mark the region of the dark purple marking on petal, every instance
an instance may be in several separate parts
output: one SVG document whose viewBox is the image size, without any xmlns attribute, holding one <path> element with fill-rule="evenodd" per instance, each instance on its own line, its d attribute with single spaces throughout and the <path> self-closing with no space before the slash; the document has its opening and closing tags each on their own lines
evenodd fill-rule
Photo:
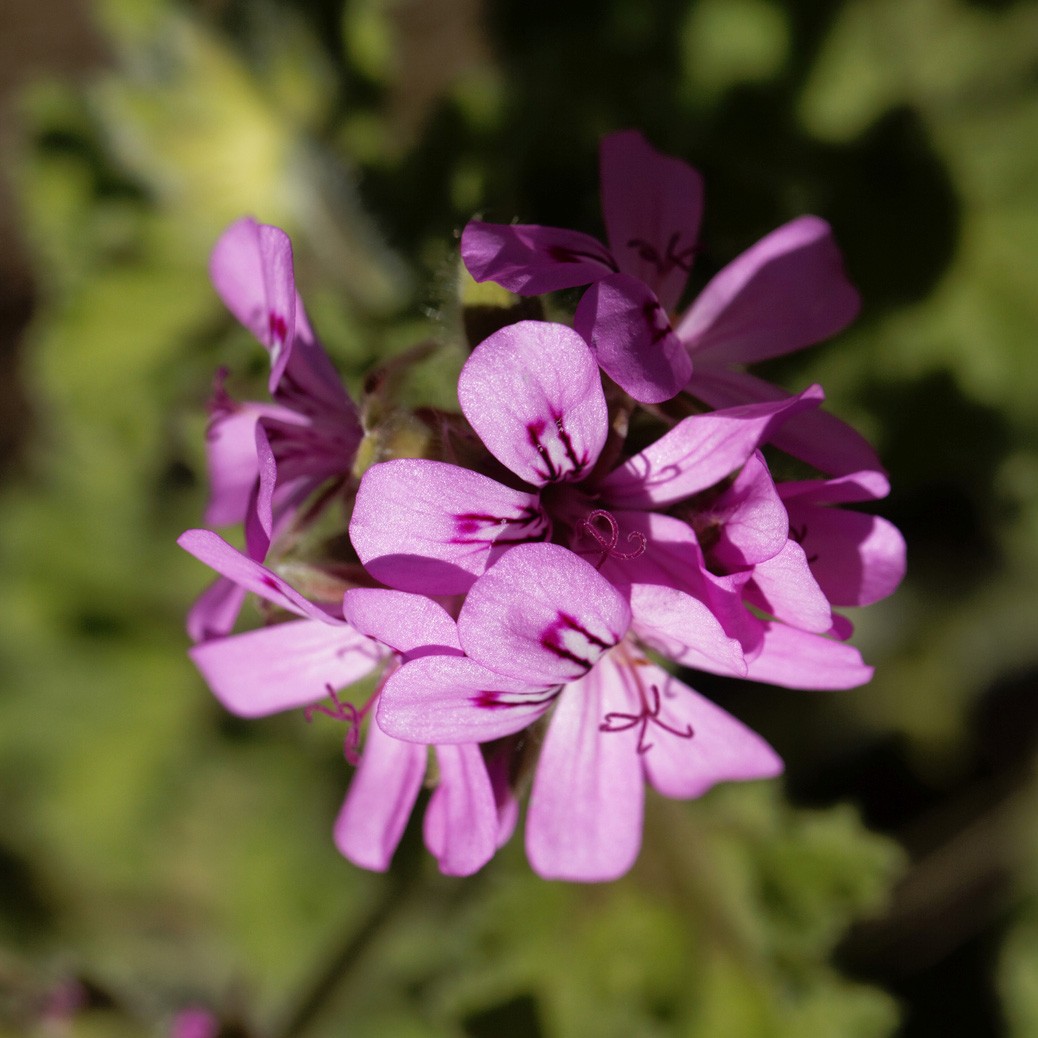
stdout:
<svg viewBox="0 0 1038 1038">
<path fill-rule="evenodd" d="M 557 262 L 564 263 L 579 263 L 589 260 L 607 265 L 616 273 L 619 269 L 613 257 L 607 252 L 595 252 L 556 244 L 548 247 L 547 252 L 549 257 Z"/>
<path fill-rule="evenodd" d="M 578 476 L 588 463 L 588 456 L 578 457 L 571 438 L 566 429 L 562 415 L 552 413 L 552 417 L 557 435 L 570 466 L 569 470 L 564 470 L 552 456 L 544 441 L 544 436 L 548 427 L 544 420 L 539 418 L 527 424 L 526 428 L 529 441 L 543 460 L 547 471 L 537 473 L 548 482 L 556 482 L 564 478 Z"/>
<path fill-rule="evenodd" d="M 648 727 L 650 723 L 679 738 L 690 739 L 695 735 L 692 725 L 688 724 L 683 731 L 675 728 L 660 719 L 661 701 L 659 688 L 653 684 L 650 688 L 651 703 L 643 701 L 641 711 L 636 714 L 617 712 L 606 713 L 598 731 L 609 733 L 626 731 L 640 724 L 640 730 L 637 751 L 640 755 L 647 753 L 654 744 L 645 742 Z"/>
<path fill-rule="evenodd" d="M 543 540 L 545 531 L 543 517 L 535 506 L 525 506 L 515 516 L 501 516 L 484 513 L 460 513 L 455 515 L 455 536 L 451 538 L 450 543 L 456 544 L 503 543 L 535 543 Z M 485 532 L 488 528 L 502 531 L 487 537 Z M 504 527 L 515 527 L 509 534 L 503 532 Z"/>
<path fill-rule="evenodd" d="M 270 311 L 268 315 L 268 327 L 270 336 L 276 339 L 282 343 L 286 342 L 288 330 L 286 318 L 282 315 L 274 311 Z"/>
<path fill-rule="evenodd" d="M 482 690 L 469 700 L 480 708 L 493 709 L 509 708 L 520 706 L 526 707 L 550 703 L 558 696 L 561 691 L 562 686 L 558 686 L 545 690 L 542 694 L 524 693 L 509 693 L 491 690 Z"/>
<path fill-rule="evenodd" d="M 540 640 L 541 646 L 560 658 L 573 662 L 585 670 L 589 670 L 603 653 L 614 647 L 617 641 L 607 642 L 594 634 L 576 620 L 572 615 L 559 612 L 555 622 L 544 631 Z M 591 659 L 581 656 L 564 644 L 564 635 L 565 631 L 572 631 L 582 636 L 588 644 L 601 650 Z"/>
<path fill-rule="evenodd" d="M 671 326 L 661 304 L 654 298 L 644 304 L 642 312 L 645 323 L 652 331 L 652 336 L 650 340 L 650 345 L 655 345 L 666 338 L 671 330 Z"/>
<path fill-rule="evenodd" d="M 281 594 L 284 594 L 284 589 L 278 580 L 269 574 L 263 574 L 261 577 L 261 583 L 267 587 Z"/>
<path fill-rule="evenodd" d="M 661 279 L 676 267 L 689 272 L 695 255 L 698 251 L 698 246 L 693 243 L 678 251 L 678 246 L 681 239 L 681 232 L 675 231 L 668 241 L 666 252 L 662 256 L 653 244 L 642 238 L 633 238 L 626 243 L 628 248 L 635 250 L 641 260 L 655 266 Z"/>
</svg>

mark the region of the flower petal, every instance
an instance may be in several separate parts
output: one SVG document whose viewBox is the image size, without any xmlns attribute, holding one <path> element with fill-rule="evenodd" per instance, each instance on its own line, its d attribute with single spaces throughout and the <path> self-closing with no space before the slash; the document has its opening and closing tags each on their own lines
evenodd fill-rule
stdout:
<svg viewBox="0 0 1038 1038">
<path fill-rule="evenodd" d="M 658 403 L 671 399 L 687 385 L 692 372 L 692 362 L 687 350 L 671 329 L 667 314 L 651 289 L 640 281 L 626 274 L 617 274 L 603 279 L 589 288 L 578 305 L 574 318 L 574 327 L 590 345 L 603 371 L 636 400 L 643 403 Z"/>
<path fill-rule="evenodd" d="M 305 598 L 275 573 L 237 550 L 212 531 L 200 529 L 185 531 L 177 540 L 178 545 L 223 576 L 263 598 L 291 612 L 334 625 L 343 625 L 343 620 Z"/>
<path fill-rule="evenodd" d="M 773 437 L 773 430 L 801 411 L 817 407 L 823 397 L 820 387 L 812 386 L 796 397 L 786 398 L 783 402 L 748 405 L 685 418 L 654 443 L 615 469 L 601 484 L 602 500 L 624 508 L 652 508 L 671 504 L 711 487 L 743 465 L 762 442 Z"/>
<path fill-rule="evenodd" d="M 623 131 L 604 136 L 600 146 L 600 168 L 602 207 L 611 250 L 622 271 L 649 285 L 667 312 L 675 307 L 685 286 L 697 243 L 703 205 L 702 178 L 696 170 L 680 159 L 657 152 L 638 131 Z"/>
<path fill-rule="evenodd" d="M 700 511 L 700 519 L 715 539 L 710 551 L 711 558 L 728 569 L 751 566 L 764 561 L 780 552 L 788 539 L 789 531 L 788 515 L 762 456 L 757 451 L 748 460 L 729 487 Z"/>
<path fill-rule="evenodd" d="M 397 589 L 433 595 L 464 593 L 495 559 L 515 544 L 545 538 L 551 527 L 535 496 L 506 487 L 479 473 L 444 463 L 421 459 L 395 459 L 372 466 L 362 477 L 350 525 L 350 537 L 361 561 L 376 579 Z"/>
<path fill-rule="evenodd" d="M 539 686 L 557 685 L 583 676 L 601 656 L 618 643 L 629 626 L 631 613 L 626 601 L 594 567 L 565 548 L 554 544 L 520 545 L 508 552 L 472 586 L 458 617 L 458 631 L 461 644 L 471 658 L 501 674 Z"/>
<path fill-rule="evenodd" d="M 360 762 L 334 826 L 334 840 L 339 851 L 349 860 L 361 867 L 381 872 L 388 868 L 418 796 L 426 772 L 428 753 L 425 746 L 393 739 L 371 723 Z"/>
<path fill-rule="evenodd" d="M 588 346 L 579 334 L 564 325 L 538 321 L 522 321 L 496 331 L 475 349 L 459 374 L 458 399 L 466 418 L 494 456 L 529 484 L 539 486 L 562 480 L 578 480 L 587 475 L 597 459 L 607 434 L 608 417 L 597 364 Z"/>
<path fill-rule="evenodd" d="M 479 747 L 472 744 L 436 746 L 441 780 L 431 797 L 424 817 L 423 832 L 427 848 L 438 859 L 440 871 L 446 875 L 467 876 L 477 871 L 490 860 L 497 848 L 498 819 L 492 786 Z"/>
<path fill-rule="evenodd" d="M 659 712 L 647 718 L 641 741 L 643 765 L 648 779 L 661 794 L 675 798 L 699 797 L 716 783 L 776 777 L 783 769 L 782 761 L 765 740 L 722 709 L 662 669 L 649 663 L 634 673 L 624 675 L 630 680 L 636 679 L 644 697 L 646 693 Z"/>
<path fill-rule="evenodd" d="M 461 255 L 466 268 L 477 282 L 492 281 L 519 295 L 530 296 L 588 284 L 616 270 L 616 265 L 606 248 L 596 239 L 581 232 L 532 224 L 496 224 L 473 220 L 466 225 L 461 237 Z"/>
<path fill-rule="evenodd" d="M 842 690 L 860 686 L 870 681 L 874 670 L 863 663 L 859 652 L 850 645 L 775 622 L 762 622 L 764 638 L 761 652 L 748 660 L 748 678 L 789 688 L 812 690 Z"/>
<path fill-rule="evenodd" d="M 531 682 L 513 679 L 491 671 L 465 656 L 429 655 L 408 662 L 390 676 L 380 694 L 376 719 L 382 730 L 395 738 L 438 745 L 491 741 L 527 727 L 550 707 L 557 693 L 556 689 L 538 689 Z"/>
<path fill-rule="evenodd" d="M 639 640 L 665 656 L 688 666 L 736 676 L 745 676 L 747 668 L 740 642 L 727 634 L 722 625 L 706 604 L 674 588 L 658 585 L 636 584 L 629 589 L 634 630 Z"/>
<path fill-rule="evenodd" d="M 675 330 L 694 357 L 725 364 L 750 363 L 788 353 L 834 335 L 854 319 L 860 307 L 860 297 L 844 273 L 842 259 L 827 222 L 813 216 L 802 216 L 773 231 L 721 270 L 704 288 Z"/>
<path fill-rule="evenodd" d="M 883 474 L 883 468 L 872 446 L 851 426 L 824 410 L 818 409 L 798 413 L 770 432 L 768 440 L 783 451 L 809 463 L 823 472 L 839 476 L 871 470 Z M 744 372 L 729 371 L 697 361 L 687 390 L 691 395 L 715 408 L 722 408 L 790 398 L 784 390 Z"/>
<path fill-rule="evenodd" d="M 190 656 L 218 700 L 231 712 L 244 717 L 258 717 L 319 701 L 332 689 L 342 688 L 368 675 L 384 657 L 384 652 L 368 638 L 343 626 L 334 627 L 313 620 L 297 620 L 200 643 L 189 650 Z"/>
<path fill-rule="evenodd" d="M 459 655 L 461 651 L 455 622 L 442 606 L 425 596 L 398 591 L 376 588 L 354 588 L 345 593 L 343 603 L 343 615 L 355 629 L 406 656 L 415 654 L 431 646 L 443 651 L 452 650 Z"/>
<path fill-rule="evenodd" d="M 186 625 L 187 631 L 192 640 L 197 642 L 229 634 L 234 627 L 244 602 L 247 591 L 233 581 L 221 577 L 212 583 L 195 601 L 188 613 Z"/>
<path fill-rule="evenodd" d="M 640 849 L 644 790 L 635 730 L 602 731 L 603 720 L 609 712 L 627 712 L 633 705 L 610 657 L 580 681 L 566 686 L 557 704 L 542 748 L 527 813 L 526 848 L 532 868 L 543 878 L 590 882 L 612 880 L 624 874 L 632 865 Z"/>
<path fill-rule="evenodd" d="M 829 601 L 818 584 L 803 547 L 794 540 L 788 540 L 780 552 L 771 558 L 754 565 L 752 583 L 747 586 L 747 599 L 754 605 L 784 622 L 802 630 L 823 634 L 829 631 L 833 620 Z"/>
<path fill-rule="evenodd" d="M 812 573 L 831 603 L 837 606 L 862 606 L 871 604 L 890 595 L 903 579 L 906 568 L 906 548 L 904 539 L 896 527 L 881 517 L 834 507 L 814 507 L 799 504 L 796 498 L 789 503 L 791 526 L 796 529 L 800 542 L 810 561 Z"/>
</svg>

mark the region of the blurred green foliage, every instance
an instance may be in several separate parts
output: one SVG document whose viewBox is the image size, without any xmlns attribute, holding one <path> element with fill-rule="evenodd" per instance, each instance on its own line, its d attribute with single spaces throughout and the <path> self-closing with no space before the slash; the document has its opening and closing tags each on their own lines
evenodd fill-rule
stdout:
<svg viewBox="0 0 1038 1038">
<path fill-rule="evenodd" d="M 899 1027 L 894 992 L 910 1003 L 901 1034 L 1033 1035 L 1038 1024 L 1038 860 L 1034 840 L 1038 577 L 1038 144 L 1038 6 L 959 0 L 678 0 L 249 2 L 98 1 L 93 9 L 114 57 L 85 91 L 43 82 L 22 96 L 23 143 L 13 170 L 41 300 L 21 348 L 21 372 L 32 406 L 21 473 L 3 485 L 0 508 L 0 1034 L 159 1034 L 177 1007 L 202 1002 L 248 1033 L 372 1036 L 885 1036 Z M 598 230 L 597 137 L 630 125 L 707 175 L 708 205 L 698 283 L 778 222 L 809 210 L 831 219 L 866 304 L 860 322 L 837 342 L 773 364 L 790 387 L 822 380 L 832 405 L 878 443 L 896 488 L 884 510 L 908 536 L 911 574 L 896 598 L 855 616 L 858 643 L 878 672 L 871 687 L 836 697 L 710 687 L 786 756 L 794 807 L 777 784 L 721 789 L 690 805 L 651 800 L 642 857 L 629 878 L 600 888 L 543 883 L 530 874 L 517 839 L 476 879 L 449 882 L 428 867 L 410 831 L 391 876 L 363 874 L 337 857 L 328 832 L 348 775 L 332 728 L 289 716 L 245 725 L 222 715 L 185 659 L 182 614 L 206 577 L 173 543 L 202 513 L 204 404 L 214 368 L 227 365 L 236 394 L 262 394 L 264 356 L 222 311 L 206 280 L 207 251 L 224 225 L 244 212 L 286 227 L 296 243 L 298 280 L 315 323 L 354 391 L 371 365 L 432 336 L 448 351 L 424 367 L 411 392 L 449 402 L 460 353 L 456 232 L 473 213 Z M 997 947 L 963 996 L 998 992 L 1001 1008 L 941 1032 L 915 979 L 983 935 Z M 50 992 L 75 979 L 89 1006 L 66 1025 L 33 1023 Z M 857 919 L 876 917 L 840 954 L 870 986 L 833 966 L 832 951 Z"/>
</svg>

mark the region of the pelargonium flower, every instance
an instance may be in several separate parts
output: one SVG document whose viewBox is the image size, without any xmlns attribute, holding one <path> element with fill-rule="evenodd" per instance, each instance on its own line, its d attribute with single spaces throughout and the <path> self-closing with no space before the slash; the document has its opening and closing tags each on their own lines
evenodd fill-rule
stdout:
<svg viewBox="0 0 1038 1038">
<path fill-rule="evenodd" d="M 471 586 L 457 620 L 458 641 L 466 655 L 435 654 L 409 660 L 387 680 L 379 700 L 377 724 L 392 737 L 420 742 L 468 744 L 502 739 L 532 725 L 553 710 L 537 765 L 526 822 L 526 849 L 534 871 L 546 878 L 592 881 L 615 879 L 629 869 L 640 848 L 644 781 L 668 797 L 695 798 L 718 782 L 771 777 L 781 772 L 781 759 L 758 735 L 654 663 L 644 653 L 654 643 L 633 633 L 630 603 L 592 565 L 558 544 L 525 544 L 508 551 Z M 660 604 L 665 615 L 668 589 L 659 587 Z"/>
<path fill-rule="evenodd" d="M 291 242 L 281 229 L 244 218 L 231 225 L 218 240 L 210 260 L 211 281 L 229 310 L 270 351 L 271 365 L 269 387 L 273 402 L 236 402 L 225 392 L 222 372 L 218 376 L 207 436 L 211 494 L 204 519 L 213 527 L 244 522 L 249 556 L 262 562 L 276 533 L 290 523 L 298 508 L 322 483 L 349 474 L 363 432 L 354 406 L 311 327 L 295 286 Z M 241 590 L 221 580 L 202 597 L 189 618 L 189 631 L 196 640 L 215 634 L 225 634 L 232 627 L 241 603 Z"/>
<path fill-rule="evenodd" d="M 427 655 L 461 655 L 454 622 L 440 605 L 422 596 L 382 589 L 355 589 L 349 593 L 349 620 L 307 600 L 277 574 L 235 549 L 210 530 L 190 530 L 177 543 L 233 583 L 298 618 L 237 634 L 209 639 L 190 648 L 189 655 L 222 705 L 236 715 L 252 718 L 301 707 L 327 713 L 347 723 L 346 756 L 357 768 L 334 827 L 335 842 L 342 854 L 356 864 L 379 872 L 387 869 L 427 774 L 428 746 L 394 739 L 370 723 L 362 752 L 359 748 L 361 723 L 372 713 L 380 692 L 376 691 L 360 709 L 338 699 L 334 692 L 376 672 L 390 673 L 400 663 Z M 486 767 L 477 745 L 436 745 L 439 779 L 424 816 L 424 840 L 445 874 L 467 875 L 482 867 L 511 832 L 516 817 L 506 801 L 499 809 Z M 373 615 L 378 619 L 378 640 L 366 634 Z"/>
<path fill-rule="evenodd" d="M 462 232 L 462 258 L 476 281 L 492 280 L 523 296 L 591 284 L 577 308 L 573 323 L 591 345 L 603 370 L 637 401 L 650 404 L 668 400 L 684 389 L 715 408 L 782 399 L 787 393 L 740 370 L 742 365 L 786 354 L 829 337 L 846 327 L 859 311 L 859 296 L 844 274 L 842 260 L 828 224 L 816 216 L 798 217 L 767 235 L 714 276 L 681 318 L 671 318 L 684 290 L 696 251 L 703 206 L 702 176 L 683 161 L 656 151 L 634 130 L 604 136 L 600 149 L 601 196 L 608 246 L 582 232 L 532 224 L 499 225 L 472 220 Z M 797 416 L 776 435 L 777 445 L 826 472 L 837 474 L 881 467 L 869 444 L 849 426 L 821 410 Z"/>
<path fill-rule="evenodd" d="M 682 636 L 673 641 L 668 656 L 687 665 L 726 674 L 751 676 L 797 687 L 854 687 L 872 674 L 852 649 L 819 636 L 831 626 L 828 606 L 808 570 L 798 571 L 789 595 L 821 600 L 825 618 L 801 630 L 755 617 L 741 603 L 746 578 L 719 579 L 706 569 L 693 527 L 670 512 L 695 508 L 693 499 L 738 471 L 784 419 L 821 401 L 817 386 L 782 403 L 753 405 L 686 418 L 649 447 L 604 472 L 600 463 L 608 431 L 608 415 L 597 366 L 586 342 L 569 327 L 542 322 L 523 322 L 499 330 L 476 348 L 461 371 L 458 393 L 463 412 L 494 458 L 527 485 L 524 490 L 459 466 L 425 459 L 395 459 L 371 467 L 361 480 L 349 532 L 361 561 L 377 580 L 396 588 L 433 594 L 462 594 L 506 552 L 525 542 L 553 540 L 590 559 L 629 597 L 636 627 L 652 628 L 659 623 L 660 603 L 640 589 L 653 585 L 669 588 L 667 609 Z"/>
</svg>

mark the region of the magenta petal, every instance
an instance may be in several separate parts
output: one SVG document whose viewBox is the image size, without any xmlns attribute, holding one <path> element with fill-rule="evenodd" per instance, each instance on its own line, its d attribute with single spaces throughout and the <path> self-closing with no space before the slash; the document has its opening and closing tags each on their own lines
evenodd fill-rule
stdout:
<svg viewBox="0 0 1038 1038">
<path fill-rule="evenodd" d="M 787 453 L 807 462 L 823 472 L 834 475 L 843 475 L 871 470 L 882 473 L 883 469 L 873 448 L 856 430 L 830 413 L 819 409 L 796 414 L 770 433 L 769 441 Z M 728 371 L 698 361 L 687 389 L 691 395 L 717 409 L 761 402 L 788 399 L 788 394 L 777 387 L 744 372 Z"/>
<path fill-rule="evenodd" d="M 349 860 L 361 867 L 381 872 L 388 868 L 418 796 L 426 772 L 428 752 L 425 746 L 392 739 L 372 723 L 369 728 L 360 762 L 334 826 L 334 840 L 339 851 Z"/>
<path fill-rule="evenodd" d="M 775 556 L 754 566 L 752 587 L 758 594 L 747 593 L 753 604 L 788 624 L 803 630 L 824 635 L 832 625 L 832 616 L 829 601 L 817 583 L 803 547 L 790 539 Z"/>
<path fill-rule="evenodd" d="M 695 358 L 713 363 L 736 364 L 749 363 L 785 354 L 829 337 L 848 325 L 861 307 L 858 293 L 846 278 L 841 257 L 828 224 L 815 216 L 803 216 L 773 231 L 729 264 L 707 284 L 677 327 L 677 334 Z"/>
<path fill-rule="evenodd" d="M 472 744 L 437 746 L 436 751 L 440 772 L 439 783 L 430 800 L 424 817 L 423 830 L 426 846 L 438 860 L 440 869 L 445 875 L 467 876 L 477 871 L 490 860 L 497 848 L 498 819 L 493 790 L 479 747 Z"/>
<path fill-rule="evenodd" d="M 582 336 L 564 325 L 538 321 L 522 321 L 496 331 L 475 349 L 460 373 L 457 392 L 463 413 L 492 454 L 515 473 L 535 487 L 562 480 L 578 480 L 586 476 L 597 459 L 606 437 L 608 420 L 597 364 Z"/>
<path fill-rule="evenodd" d="M 247 402 L 216 414 L 209 423 L 206 448 L 211 494 L 205 513 L 205 523 L 210 526 L 222 526 L 242 522 L 259 473 L 256 443 L 257 422 L 263 416 L 280 414 L 286 410 L 277 406 Z"/>
<path fill-rule="evenodd" d="M 603 371 L 636 400 L 643 403 L 658 403 L 671 399 L 686 386 L 692 373 L 692 362 L 685 347 L 672 331 L 667 315 L 654 293 L 642 282 L 625 274 L 617 274 L 599 281 L 584 294 L 574 315 L 574 327 L 590 345 Z"/>
<path fill-rule="evenodd" d="M 350 525 L 350 537 L 363 564 L 376 579 L 398 589 L 436 595 L 464 593 L 493 560 L 514 544 L 547 537 L 551 527 L 535 496 L 509 488 L 481 474 L 441 462 L 419 459 L 397 459 L 375 465 L 363 475 Z"/>
<path fill-rule="evenodd" d="M 233 581 L 221 577 L 211 584 L 196 600 L 189 611 L 186 625 L 188 633 L 192 640 L 197 642 L 229 634 L 235 625 L 245 599 L 246 590 Z"/>
<path fill-rule="evenodd" d="M 631 612 L 625 599 L 594 567 L 567 549 L 553 544 L 531 544 L 514 547 L 481 577 L 470 590 L 458 618 L 459 639 L 469 657 L 499 673 L 538 686 L 560 684 L 581 677 L 609 650 L 621 640 L 629 625 Z"/>
<path fill-rule="evenodd" d="M 297 620 L 205 642 L 191 648 L 188 653 L 217 698 L 230 712 L 247 717 L 257 717 L 319 701 L 332 689 L 342 688 L 368 675 L 381 661 L 383 654 L 371 640 L 343 626 L 333 627 L 313 620 Z"/>
<path fill-rule="evenodd" d="M 799 395 L 780 402 L 749 405 L 689 417 L 680 422 L 653 444 L 618 467 L 601 484 L 602 497 L 607 502 L 623 508 L 651 508 L 669 505 L 709 488 L 742 466 L 762 442 L 772 436 L 773 430 L 801 411 L 817 407 L 823 396 L 820 386 L 812 386 Z"/>
<path fill-rule="evenodd" d="M 726 568 L 751 566 L 772 557 L 783 549 L 789 534 L 788 515 L 764 461 L 759 452 L 750 457 L 731 485 L 701 511 L 701 521 L 710 529 L 716 530 L 717 539 L 711 550 L 711 557 Z"/>
<path fill-rule="evenodd" d="M 635 584 L 629 589 L 634 630 L 640 641 L 667 657 L 686 665 L 715 672 L 743 676 L 747 673 L 747 667 L 739 641 L 729 636 L 706 604 L 674 588 L 657 585 Z"/>
<path fill-rule="evenodd" d="M 580 681 L 565 687 L 556 707 L 542 748 L 531 795 L 526 824 L 526 848 L 532 868 L 543 878 L 590 882 L 612 880 L 624 874 L 632 865 L 640 849 L 644 790 L 635 729 L 602 731 L 605 716 L 611 712 L 627 712 L 636 708 L 610 658 Z"/>
<path fill-rule="evenodd" d="M 748 677 L 753 680 L 774 684 L 785 687 L 812 690 L 840 690 L 858 687 L 870 681 L 874 670 L 864 664 L 858 651 L 846 643 L 796 629 L 781 623 L 765 622 L 762 651 L 748 662 Z"/>
<path fill-rule="evenodd" d="M 438 745 L 491 741 L 527 727 L 550 707 L 556 695 L 555 689 L 537 689 L 531 682 L 511 679 L 491 671 L 468 658 L 448 655 L 429 655 L 407 662 L 388 679 L 380 695 L 376 719 L 382 730 L 395 738 Z"/>
<path fill-rule="evenodd" d="M 196 529 L 187 531 L 177 539 L 178 545 L 225 577 L 263 598 L 291 612 L 330 624 L 344 624 L 341 619 L 307 600 L 281 578 L 268 569 L 237 550 L 212 531 Z"/>
<path fill-rule="evenodd" d="M 461 255 L 467 269 L 477 282 L 492 281 L 519 295 L 534 295 L 588 284 L 616 270 L 616 266 L 607 249 L 595 238 L 576 231 L 530 224 L 501 225 L 473 220 L 466 225 L 461 238 Z"/>
<path fill-rule="evenodd" d="M 297 298 L 294 279 L 292 249 L 288 236 L 278 228 L 257 223 L 253 218 L 243 218 L 230 225 L 217 242 L 210 257 L 210 275 L 214 286 L 230 311 L 271 353 L 272 370 L 270 378 L 270 391 L 275 390 L 287 363 L 290 344 L 295 334 Z"/>
<path fill-rule="evenodd" d="M 611 250 L 623 271 L 648 285 L 668 311 L 675 307 L 685 286 L 697 243 L 703 206 L 703 188 L 701 175 L 683 160 L 657 152 L 638 131 L 622 131 L 603 137 L 600 147 L 600 167 L 602 206 Z"/>
<path fill-rule="evenodd" d="M 765 740 L 719 707 L 659 667 L 647 664 L 624 674 L 629 686 L 636 681 L 636 699 L 649 700 L 648 707 L 658 707 L 658 712 L 643 718 L 644 728 L 640 743 L 646 775 L 654 787 L 665 796 L 677 798 L 699 797 L 718 782 L 771 778 L 783 771 L 782 761 Z"/>
<path fill-rule="evenodd" d="M 442 606 L 425 596 L 398 591 L 375 588 L 354 588 L 345 593 L 343 603 L 343 616 L 355 629 L 406 656 L 427 649 L 435 648 L 441 652 L 450 651 L 460 655 L 461 650 L 455 622 Z"/>
<path fill-rule="evenodd" d="M 795 499 L 789 503 L 791 525 L 796 528 L 801 544 L 811 561 L 812 572 L 829 600 L 836 606 L 865 606 L 885 598 L 895 590 L 903 578 L 906 567 L 906 547 L 903 537 L 894 525 L 879 517 L 838 508 L 799 506 Z"/>
</svg>

